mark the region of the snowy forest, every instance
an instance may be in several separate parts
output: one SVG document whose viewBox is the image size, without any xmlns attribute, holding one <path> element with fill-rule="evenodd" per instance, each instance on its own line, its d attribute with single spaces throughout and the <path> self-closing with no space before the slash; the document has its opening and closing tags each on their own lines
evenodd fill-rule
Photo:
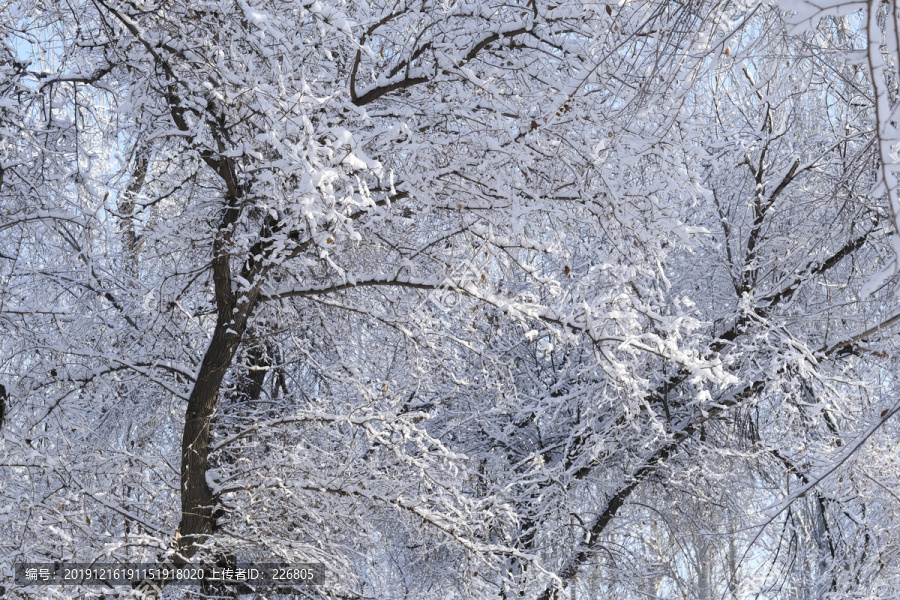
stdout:
<svg viewBox="0 0 900 600">
<path fill-rule="evenodd" d="M 617 0 L 0 0 L 0 599 L 89 598 L 399 600 L 793 600 L 898 598 L 900 591 L 900 257 L 900 11 L 897 0 Z M 102 588 L 13 584 L 14 564 L 51 563 L 321 563 L 325 583 L 269 593 L 225 585 Z"/>
</svg>

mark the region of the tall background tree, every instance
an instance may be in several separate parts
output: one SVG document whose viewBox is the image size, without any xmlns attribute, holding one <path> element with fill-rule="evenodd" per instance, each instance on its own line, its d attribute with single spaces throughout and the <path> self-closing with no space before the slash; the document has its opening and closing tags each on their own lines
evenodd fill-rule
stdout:
<svg viewBox="0 0 900 600">
<path fill-rule="evenodd" d="M 349 598 L 779 597 L 842 597 L 894 588 L 895 435 L 894 328 L 900 317 L 892 275 L 894 215 L 886 195 L 873 78 L 847 58 L 868 48 L 855 17 L 834 17 L 807 33 L 788 35 L 780 13 L 764 5 L 725 2 L 593 4 L 265 1 L 35 2 L 0 3 L 0 232 L 2 380 L 10 393 L 0 435 L 0 562 L 28 561 L 317 561 L 326 565 L 326 582 L 306 595 Z M 83 597 L 87 589 L 8 589 L 10 598 Z M 209 587 L 165 589 L 167 597 L 238 595 Z"/>
</svg>

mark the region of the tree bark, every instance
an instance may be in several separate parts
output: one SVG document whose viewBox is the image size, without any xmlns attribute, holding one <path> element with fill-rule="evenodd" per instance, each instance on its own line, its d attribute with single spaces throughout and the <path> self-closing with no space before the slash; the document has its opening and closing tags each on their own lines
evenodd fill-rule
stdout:
<svg viewBox="0 0 900 600">
<path fill-rule="evenodd" d="M 213 494 L 206 480 L 209 464 L 210 421 L 218 403 L 221 384 L 238 348 L 246 323 L 246 317 L 229 321 L 226 315 L 220 314 L 212 339 L 203 360 L 196 383 L 188 400 L 182 443 L 181 486 L 182 516 L 179 528 L 180 537 L 179 550 L 187 559 L 195 553 L 198 545 L 212 529 L 212 515 L 214 507 Z"/>
</svg>

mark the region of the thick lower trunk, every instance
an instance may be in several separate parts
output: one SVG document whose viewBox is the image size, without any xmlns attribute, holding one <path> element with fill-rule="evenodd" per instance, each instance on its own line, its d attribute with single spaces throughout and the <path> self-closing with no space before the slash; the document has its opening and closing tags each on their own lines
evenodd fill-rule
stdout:
<svg viewBox="0 0 900 600">
<path fill-rule="evenodd" d="M 182 442 L 181 485 L 181 520 L 174 545 L 175 555 L 164 561 L 167 566 L 181 567 L 197 552 L 212 530 L 214 523 L 213 515 L 216 500 L 207 482 L 210 446 L 210 421 L 217 407 L 222 383 L 240 344 L 253 304 L 245 303 L 235 314 L 230 302 L 227 310 L 221 311 L 211 340 L 201 365 L 186 411 Z M 164 582 L 143 581 L 136 584 L 130 597 L 151 600 L 158 598 Z M 228 319 L 229 312 L 233 315 L 233 319 Z"/>
<path fill-rule="evenodd" d="M 222 382 L 238 348 L 246 320 L 242 319 L 240 325 L 220 318 L 203 361 L 194 387 L 188 401 L 182 443 L 181 488 L 182 515 L 179 527 L 180 540 L 178 546 L 179 552 L 187 558 L 194 554 L 198 546 L 212 529 L 215 499 L 206 480 L 209 464 L 210 421 L 217 406 Z"/>
</svg>

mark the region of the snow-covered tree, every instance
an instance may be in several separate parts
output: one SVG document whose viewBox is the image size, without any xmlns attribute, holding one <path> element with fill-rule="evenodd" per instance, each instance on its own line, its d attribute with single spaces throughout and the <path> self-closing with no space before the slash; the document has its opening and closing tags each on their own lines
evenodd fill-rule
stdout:
<svg viewBox="0 0 900 600">
<path fill-rule="evenodd" d="M 789 33 L 782 14 L 768 5 L 738 2 L 387 2 L 279 0 L 42 1 L 0 2 L 0 376 L 6 408 L 0 416 L 0 562 L 284 561 L 324 563 L 327 582 L 302 594 L 330 598 L 822 598 L 895 591 L 894 555 L 896 366 L 895 227 L 883 134 L 893 80 L 874 77 L 853 57 L 870 52 L 871 36 L 855 16 L 832 17 L 806 32 Z M 85 597 L 86 588 L 11 587 L 10 598 Z M 166 597 L 235 597 L 249 590 L 167 587 Z"/>
</svg>

